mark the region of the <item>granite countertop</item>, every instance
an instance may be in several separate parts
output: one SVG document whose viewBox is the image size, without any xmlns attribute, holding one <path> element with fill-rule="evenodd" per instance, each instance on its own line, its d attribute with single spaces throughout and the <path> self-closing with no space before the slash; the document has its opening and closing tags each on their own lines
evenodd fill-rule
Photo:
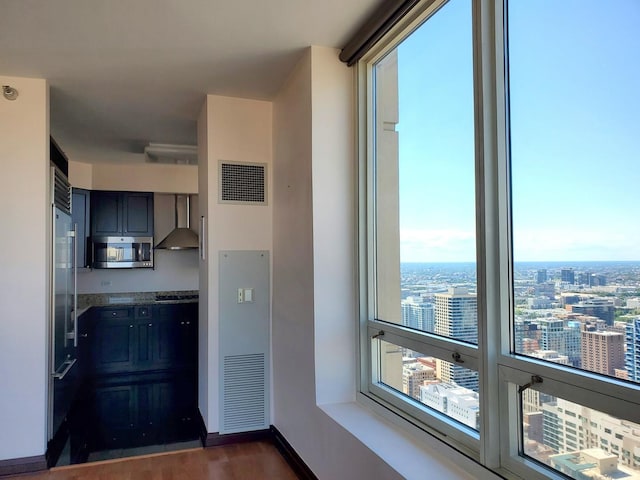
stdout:
<svg viewBox="0 0 640 480">
<path fill-rule="evenodd" d="M 93 306 L 128 306 L 157 304 L 180 303 L 197 303 L 199 290 L 189 290 L 185 291 L 138 292 L 109 293 L 91 294 L 78 294 L 77 303 L 79 313 L 82 312 Z"/>
</svg>

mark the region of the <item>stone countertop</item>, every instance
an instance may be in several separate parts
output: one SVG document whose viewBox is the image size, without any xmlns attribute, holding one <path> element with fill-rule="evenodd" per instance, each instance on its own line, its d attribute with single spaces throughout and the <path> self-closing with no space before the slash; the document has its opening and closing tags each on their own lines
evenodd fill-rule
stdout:
<svg viewBox="0 0 640 480">
<path fill-rule="evenodd" d="M 156 296 L 189 296 L 198 295 L 198 290 L 189 290 L 185 291 L 138 292 L 109 293 L 91 294 L 78 294 L 77 303 L 79 315 L 83 313 L 89 308 L 93 306 L 128 306 L 158 304 L 181 303 L 194 303 L 198 302 L 198 298 L 166 300 L 158 300 Z"/>
</svg>

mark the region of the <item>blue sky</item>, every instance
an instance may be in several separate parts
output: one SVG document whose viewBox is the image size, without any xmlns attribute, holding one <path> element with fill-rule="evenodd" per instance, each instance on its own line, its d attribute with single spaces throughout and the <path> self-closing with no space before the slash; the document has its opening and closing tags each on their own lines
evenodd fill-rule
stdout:
<svg viewBox="0 0 640 480">
<path fill-rule="evenodd" d="M 636 0 L 617 0 L 604 3 L 591 0 L 511 0 L 509 7 L 510 84 L 513 194 L 514 254 L 516 261 L 639 260 L 640 219 L 636 212 L 640 203 L 640 3 Z M 400 105 L 399 137 L 401 201 L 401 261 L 473 261 L 475 257 L 474 152 L 471 19 L 471 0 L 452 0 L 398 47 Z"/>
</svg>

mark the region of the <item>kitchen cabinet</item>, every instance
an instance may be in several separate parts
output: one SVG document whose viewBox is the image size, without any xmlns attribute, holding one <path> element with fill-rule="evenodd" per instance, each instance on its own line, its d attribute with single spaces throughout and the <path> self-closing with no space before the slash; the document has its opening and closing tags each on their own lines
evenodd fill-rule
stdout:
<svg viewBox="0 0 640 480">
<path fill-rule="evenodd" d="M 89 250 L 88 243 L 90 228 L 90 191 L 77 188 L 72 188 L 72 224 L 76 226 L 77 256 L 77 268 L 82 268 L 89 267 L 91 260 L 88 255 Z"/>
<path fill-rule="evenodd" d="M 87 335 L 87 349 L 91 358 L 89 370 L 95 375 L 139 373 L 162 370 L 175 370 L 194 369 L 197 364 L 197 304 L 164 305 L 125 307 L 93 307 L 92 312 L 93 318 L 91 327 L 84 327 L 82 333 Z"/>
<path fill-rule="evenodd" d="M 154 232 L 153 214 L 154 215 L 153 193 L 147 192 L 123 192 L 93 191 L 91 198 L 91 236 L 127 236 L 152 237 Z"/>
<path fill-rule="evenodd" d="M 90 450 L 126 448 L 155 444 L 169 443 L 187 440 L 192 437 L 197 416 L 197 395 L 195 378 L 191 376 L 175 375 L 167 375 L 147 380 L 128 382 L 126 378 L 119 382 L 109 382 L 99 383 L 93 388 L 92 409 L 89 420 L 97 428 L 92 437 Z"/>
</svg>

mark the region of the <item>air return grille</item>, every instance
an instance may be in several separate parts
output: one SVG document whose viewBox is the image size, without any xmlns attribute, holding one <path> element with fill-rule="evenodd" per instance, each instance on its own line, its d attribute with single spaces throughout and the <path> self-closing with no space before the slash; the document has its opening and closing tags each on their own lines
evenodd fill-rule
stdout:
<svg viewBox="0 0 640 480">
<path fill-rule="evenodd" d="M 223 424 L 220 433 L 229 433 L 269 428 L 266 421 L 266 401 L 265 381 L 266 377 L 265 362 L 265 354 L 256 354 L 229 356 L 224 357 L 223 402 Z"/>
<path fill-rule="evenodd" d="M 220 203 L 228 203 L 249 204 L 266 205 L 266 164 L 260 164 L 242 163 L 220 162 Z"/>
</svg>

